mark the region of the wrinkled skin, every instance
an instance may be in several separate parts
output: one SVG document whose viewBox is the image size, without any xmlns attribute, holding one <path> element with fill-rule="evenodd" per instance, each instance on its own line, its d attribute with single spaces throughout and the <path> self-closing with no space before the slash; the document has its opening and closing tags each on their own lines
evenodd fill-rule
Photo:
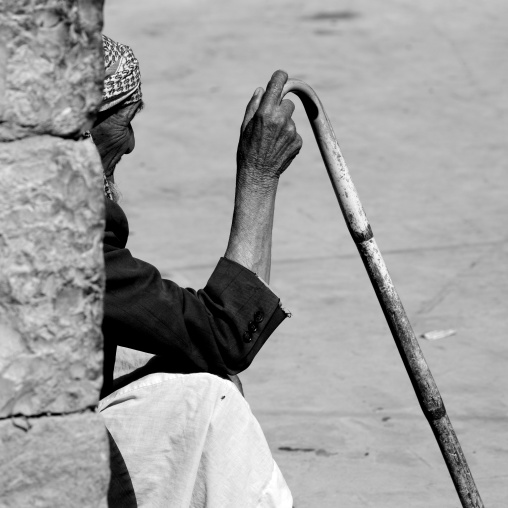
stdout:
<svg viewBox="0 0 508 508">
<path fill-rule="evenodd" d="M 278 179 L 287 168 L 299 152 L 302 146 L 302 140 L 291 117 L 295 108 L 294 103 L 286 99 L 281 101 L 282 90 L 287 80 L 287 74 L 282 71 L 276 71 L 268 84 L 266 92 L 261 88 L 257 89 L 247 106 L 241 132 L 237 155 L 237 165 L 240 178 L 250 177 L 263 184 L 269 184 L 269 179 Z"/>
<path fill-rule="evenodd" d="M 131 124 L 132 119 L 142 106 L 142 102 L 140 101 L 124 106 L 121 105 L 99 113 L 93 128 L 90 131 L 94 142 L 100 154 L 105 174 L 108 180 L 114 181 L 114 173 L 116 166 L 123 155 L 131 153 L 134 149 L 135 143 L 134 133 Z"/>
<path fill-rule="evenodd" d="M 282 90 L 288 78 L 286 72 L 278 70 L 274 73 L 264 93 L 263 88 L 258 88 L 248 104 L 242 125 L 237 154 L 237 176 L 234 213 L 229 241 L 225 257 L 241 264 L 253 271 L 268 283 L 270 275 L 272 233 L 276 191 L 280 175 L 284 172 L 301 149 L 302 141 L 291 118 L 295 106 L 290 100 L 281 100 Z"/>
</svg>

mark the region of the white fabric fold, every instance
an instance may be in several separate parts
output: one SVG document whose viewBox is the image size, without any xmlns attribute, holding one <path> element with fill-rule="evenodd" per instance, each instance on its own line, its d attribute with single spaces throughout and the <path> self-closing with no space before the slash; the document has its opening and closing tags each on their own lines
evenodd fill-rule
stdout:
<svg viewBox="0 0 508 508">
<path fill-rule="evenodd" d="M 113 393 L 100 402 L 99 410 L 122 454 L 131 477 L 139 507 L 212 508 L 292 508 L 292 497 L 288 487 L 272 456 L 263 433 L 247 402 L 231 382 L 207 373 L 187 374 L 156 373 L 148 375 Z"/>
</svg>

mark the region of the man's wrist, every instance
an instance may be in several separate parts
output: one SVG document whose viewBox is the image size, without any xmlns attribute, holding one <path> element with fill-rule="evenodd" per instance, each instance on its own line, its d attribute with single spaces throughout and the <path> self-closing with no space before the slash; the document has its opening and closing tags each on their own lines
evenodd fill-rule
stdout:
<svg viewBox="0 0 508 508">
<path fill-rule="evenodd" d="M 279 183 L 279 175 L 257 168 L 259 167 L 246 165 L 239 166 L 237 172 L 237 186 L 240 186 L 253 193 L 258 193 L 269 194 L 276 191 Z"/>
</svg>

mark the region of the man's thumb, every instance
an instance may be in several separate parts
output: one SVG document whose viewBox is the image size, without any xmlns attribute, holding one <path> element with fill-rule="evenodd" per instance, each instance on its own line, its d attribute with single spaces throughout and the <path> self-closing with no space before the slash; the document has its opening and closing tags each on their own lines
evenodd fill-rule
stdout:
<svg viewBox="0 0 508 508">
<path fill-rule="evenodd" d="M 241 131 L 243 132 L 248 124 L 250 122 L 257 110 L 264 94 L 264 91 L 262 87 L 258 87 L 255 91 L 247 106 L 243 122 L 242 121 Z"/>
</svg>

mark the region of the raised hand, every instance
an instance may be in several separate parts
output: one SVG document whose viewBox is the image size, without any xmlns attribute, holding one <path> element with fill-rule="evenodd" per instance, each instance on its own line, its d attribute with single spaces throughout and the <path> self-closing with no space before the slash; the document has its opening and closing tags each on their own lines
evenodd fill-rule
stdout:
<svg viewBox="0 0 508 508">
<path fill-rule="evenodd" d="M 293 102 L 287 99 L 281 100 L 282 91 L 288 77 L 284 71 L 278 70 L 273 75 L 267 86 L 266 92 L 261 88 L 257 89 L 247 106 L 245 116 L 241 127 L 241 131 L 237 154 L 237 161 L 238 175 L 240 179 L 248 179 L 260 184 L 269 184 L 269 180 L 278 178 L 287 168 L 299 152 L 302 145 L 302 140 L 291 117 L 295 108 Z"/>
<path fill-rule="evenodd" d="M 225 257 L 241 264 L 256 273 L 268 284 L 270 276 L 272 233 L 276 192 L 279 178 L 301 149 L 302 141 L 291 118 L 295 106 L 290 100 L 281 100 L 282 90 L 288 78 L 286 73 L 279 70 L 274 73 L 264 93 L 263 88 L 258 88 L 248 104 L 242 125 L 237 154 L 237 175 L 234 211 L 231 232 Z"/>
</svg>

